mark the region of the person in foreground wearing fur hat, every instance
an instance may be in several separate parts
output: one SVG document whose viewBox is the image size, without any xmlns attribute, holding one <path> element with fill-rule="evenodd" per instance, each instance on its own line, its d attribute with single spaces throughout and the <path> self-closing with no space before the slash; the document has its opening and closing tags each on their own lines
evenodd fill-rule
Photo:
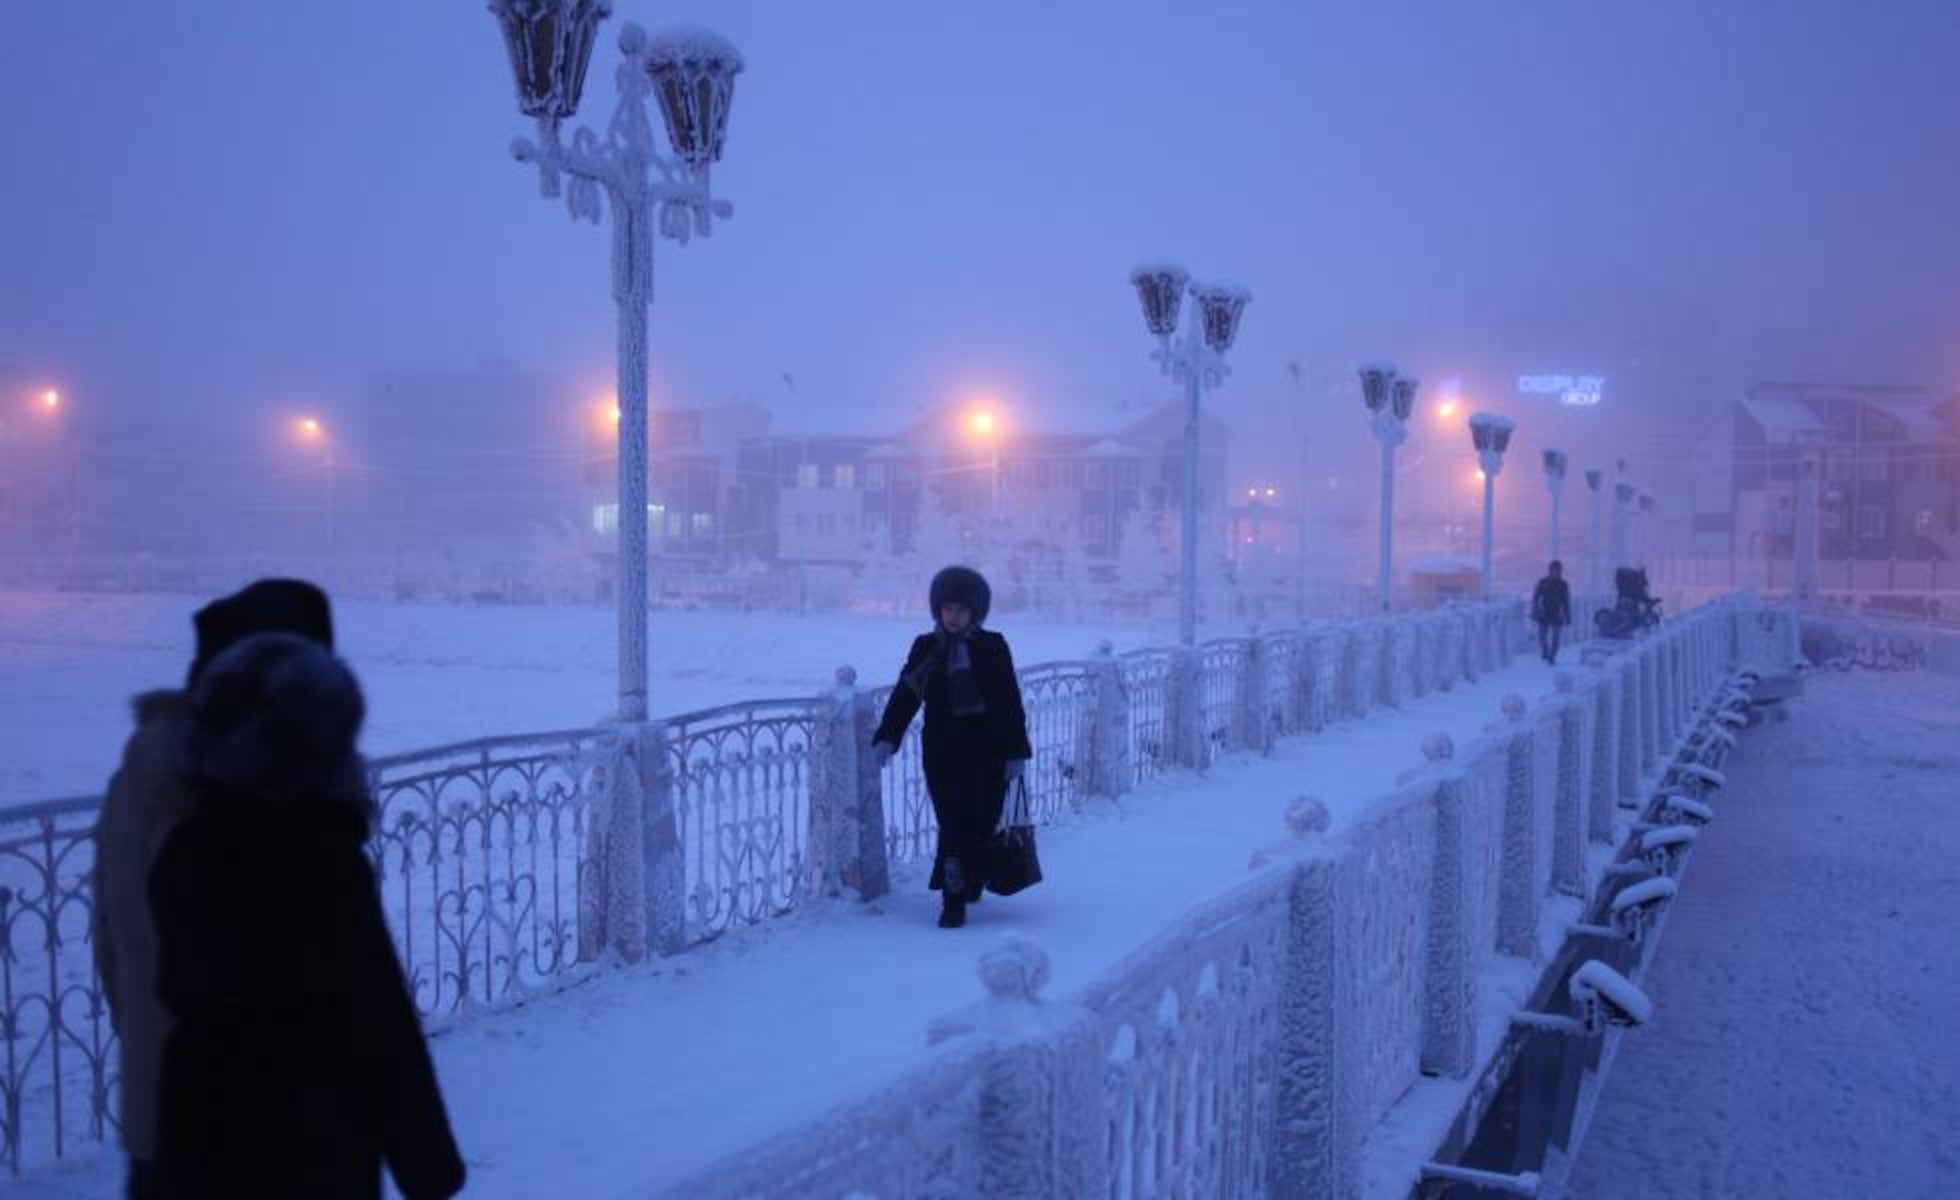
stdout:
<svg viewBox="0 0 1960 1200">
<path fill-rule="evenodd" d="M 305 637 L 330 650 L 333 645 L 331 607 L 324 591 L 299 579 L 263 579 L 200 608 L 193 617 L 195 651 L 184 688 L 149 691 L 134 698 L 136 728 L 127 741 L 119 767 L 109 784 L 94 832 L 92 947 L 118 1041 L 118 1128 L 129 1157 L 127 1193 L 131 1200 L 148 1200 L 162 1194 L 155 1167 L 157 1080 L 163 1045 L 171 1022 L 157 994 L 157 938 L 149 903 L 148 883 L 157 849 L 194 806 L 196 792 L 187 750 L 191 711 L 190 690 L 213 659 L 240 640 L 258 633 L 283 632 Z"/>
<path fill-rule="evenodd" d="M 924 706 L 923 767 L 938 826 L 937 852 L 929 886 L 942 894 L 941 928 L 957 928 L 964 924 L 967 905 L 979 899 L 985 883 L 987 845 L 1001 818 L 1007 787 L 1021 776 L 1032 754 L 1020 690 L 1008 642 L 998 633 L 982 628 L 990 607 L 990 587 L 979 571 L 952 565 L 935 574 L 928 593 L 935 629 L 914 640 L 873 739 L 880 769 L 895 754 L 915 714 Z"/>
<path fill-rule="evenodd" d="M 442 1200 L 461 1190 L 465 1176 L 412 998 L 384 918 L 374 871 L 365 849 L 375 818 L 363 764 L 354 747 L 366 710 L 359 686 L 345 664 L 315 639 L 270 632 L 241 639 L 203 667 L 190 691 L 187 751 L 195 801 L 158 852 L 149 885 L 157 936 L 157 993 L 171 1018 L 157 1083 L 156 1170 L 163 1197 L 281 1197 L 290 1200 L 380 1200 L 384 1165 L 407 1200 Z"/>
</svg>

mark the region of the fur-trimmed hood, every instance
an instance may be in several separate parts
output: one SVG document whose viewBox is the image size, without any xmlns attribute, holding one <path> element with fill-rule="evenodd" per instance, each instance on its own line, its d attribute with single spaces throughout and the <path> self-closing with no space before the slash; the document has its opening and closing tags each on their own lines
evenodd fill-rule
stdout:
<svg viewBox="0 0 1960 1200">
<path fill-rule="evenodd" d="M 190 755 L 198 777 L 217 790 L 277 803 L 322 799 L 355 805 L 365 814 L 369 807 L 363 765 L 355 747 L 365 715 L 365 702 L 352 672 L 332 652 L 307 637 L 282 633 L 251 636 L 226 649 L 203 668 L 191 693 Z"/>
</svg>

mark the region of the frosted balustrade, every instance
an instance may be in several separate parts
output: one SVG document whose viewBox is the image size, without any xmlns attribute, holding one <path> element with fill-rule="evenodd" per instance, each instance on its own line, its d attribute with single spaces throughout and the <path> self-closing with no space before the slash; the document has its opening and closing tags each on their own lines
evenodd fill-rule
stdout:
<svg viewBox="0 0 1960 1200">
<path fill-rule="evenodd" d="M 914 735 L 879 775 L 869 772 L 869 722 L 889 693 L 848 683 L 822 695 L 738 704 L 667 718 L 639 732 L 599 729 L 476 742 L 375 761 L 371 769 L 380 818 L 373 848 L 385 908 L 420 1010 L 441 1023 L 536 995 L 604 961 L 672 950 L 790 910 L 814 895 L 883 889 L 888 863 L 928 859 L 936 836 Z M 1207 643 L 1184 679 L 1178 651 L 1162 649 L 1028 668 L 1021 674 L 1035 753 L 1027 778 L 1037 820 L 1051 821 L 1094 794 L 1114 794 L 1226 751 L 1262 749 L 1274 735 L 1309 732 L 1478 675 L 1525 645 L 1522 604 L 1505 601 Z M 20 1109 L 0 1112 L 0 1141 L 14 1170 L 113 1134 L 113 1046 L 88 943 L 90 832 L 97 800 L 10 809 L 0 823 L 0 973 L 8 1036 L 5 1085 Z M 1449 923 L 1434 914 L 1459 911 L 1466 967 L 1496 949 L 1509 758 L 1490 746 L 1471 749 L 1427 803 L 1437 815 L 1421 883 L 1406 890 L 1431 932 Z M 1587 828 L 1602 837 L 1610 802 L 1638 788 L 1637 713 L 1655 704 L 1622 654 L 1579 692 L 1593 713 L 1578 766 L 1550 759 L 1568 724 L 1551 718 L 1532 733 L 1532 887 L 1542 889 L 1555 869 L 1545 839 L 1571 804 L 1558 789 L 1570 769 L 1586 777 Z M 1795 653 L 1795 623 L 1751 625 L 1750 609 L 1734 609 L 1705 640 L 1711 678 L 1752 638 L 1766 660 Z M 1246 1169 L 1248 1149 L 1212 1147 L 1183 1167 L 1177 1132 L 1146 1107 L 1130 1111 L 1131 1132 L 1150 1141 L 1152 1172 L 1213 1172 L 1222 1155 Z M 1236 968 L 1221 959 L 1215 984 L 1177 984 L 1185 1014 L 1230 1001 Z M 1429 988 L 1420 1047 L 1411 1038 L 1406 1057 L 1433 1069 L 1438 1026 Z M 1218 1082 L 1199 1086 L 1170 1068 L 1162 1088 L 1194 1088 L 1200 1105 L 1225 1104 Z M 1192 732 L 1201 757 L 1180 758 L 1179 734 Z M 1371 928 L 1345 934 L 1366 945 L 1389 935 Z M 1416 957 L 1435 975 L 1436 939 Z M 1675 637 L 1695 623 L 1675 620 L 1654 637 Z M 1138 1024 L 1139 1055 L 1153 1044 Z"/>
</svg>

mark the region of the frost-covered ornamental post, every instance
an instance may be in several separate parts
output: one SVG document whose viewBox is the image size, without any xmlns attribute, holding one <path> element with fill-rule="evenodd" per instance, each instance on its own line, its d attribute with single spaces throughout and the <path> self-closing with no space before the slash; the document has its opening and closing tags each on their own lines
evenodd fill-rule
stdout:
<svg viewBox="0 0 1960 1200">
<path fill-rule="evenodd" d="M 1583 472 L 1590 496 L 1590 519 L 1588 543 L 1588 562 L 1587 591 L 1596 596 L 1601 589 L 1601 488 L 1603 473 L 1599 468 L 1590 468 Z"/>
<path fill-rule="evenodd" d="M 1471 417 L 1469 423 L 1473 444 L 1477 452 L 1483 480 L 1483 530 L 1481 567 L 1483 595 L 1488 598 L 1494 595 L 1494 491 L 1495 479 L 1502 469 L 1503 458 L 1515 429 L 1515 423 L 1507 417 L 1480 411 Z"/>
<path fill-rule="evenodd" d="M 1368 365 L 1359 370 L 1364 404 L 1371 414 L 1371 428 L 1381 447 L 1382 455 L 1378 581 L 1378 608 L 1384 612 L 1390 611 L 1392 600 L 1392 576 L 1394 452 L 1407 438 L 1407 422 L 1413 410 L 1419 384 L 1416 379 L 1398 376 L 1396 368 L 1388 365 Z"/>
<path fill-rule="evenodd" d="M 1179 630 L 1181 645 L 1195 645 L 1199 506 L 1199 426 L 1202 391 L 1219 386 L 1230 373 L 1223 356 L 1233 345 L 1250 291 L 1231 284 L 1193 284 L 1182 267 L 1167 264 L 1139 266 L 1129 277 L 1139 296 L 1147 327 L 1160 343 L 1153 355 L 1163 373 L 1186 386 L 1186 405 L 1183 456 L 1183 496 Z M 1178 330 L 1183 294 L 1188 290 L 1198 303 L 1198 320 L 1186 323 L 1181 344 L 1173 344 L 1172 335 Z"/>
<path fill-rule="evenodd" d="M 536 163 L 544 197 L 559 196 L 562 176 L 570 178 L 564 194 L 571 218 L 599 222 L 602 191 L 612 214 L 612 289 L 617 308 L 619 720 L 635 722 L 647 719 L 647 329 L 655 235 L 681 241 L 711 235 L 713 219 L 732 216 L 732 207 L 709 191 L 709 168 L 722 156 L 735 74 L 743 69 L 742 56 L 726 39 L 705 30 L 682 29 L 652 37 L 630 21 L 620 31 L 616 105 L 603 137 L 582 126 L 564 143 L 558 126 L 577 111 L 599 24 L 611 13 L 611 0 L 489 0 L 509 53 L 522 112 L 536 121 L 538 141 L 514 140 L 510 151 L 519 162 Z M 648 98 L 656 101 L 674 157 L 660 154 L 649 113 Z"/>
<path fill-rule="evenodd" d="M 1653 531 L 1655 503 L 1652 494 L 1639 493 L 1636 503 L 1635 565 L 1644 570 L 1648 568 L 1654 545 Z"/>
<path fill-rule="evenodd" d="M 1551 523 L 1549 553 L 1549 560 L 1560 560 L 1561 537 L 1562 492 L 1567 473 L 1568 458 L 1564 451 L 1546 448 L 1541 455 L 1551 498 Z"/>
<path fill-rule="evenodd" d="M 1800 466 L 1795 517 L 1794 544 L 1793 600 L 1801 604 L 1814 599 L 1816 588 L 1818 541 L 1819 484 L 1815 454 L 1807 452 Z"/>
<path fill-rule="evenodd" d="M 1633 501 L 1635 492 L 1631 483 L 1617 482 L 1614 491 L 1615 497 L 1611 533 L 1611 555 L 1615 569 L 1631 565 L 1627 556 L 1627 529 L 1628 513 Z"/>
</svg>

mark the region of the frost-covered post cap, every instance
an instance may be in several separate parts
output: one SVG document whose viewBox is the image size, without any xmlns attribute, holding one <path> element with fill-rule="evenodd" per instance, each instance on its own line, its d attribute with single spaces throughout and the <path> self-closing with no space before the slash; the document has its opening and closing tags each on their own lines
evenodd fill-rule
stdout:
<svg viewBox="0 0 1960 1200">
<path fill-rule="evenodd" d="M 976 966 L 976 973 L 992 999 L 1000 1003 L 1034 1004 L 1048 981 L 1051 966 L 1046 952 L 1031 940 L 1019 934 L 1007 934 L 981 955 Z"/>
<path fill-rule="evenodd" d="M 834 675 L 835 681 L 838 686 L 848 688 L 857 686 L 858 676 L 854 666 L 844 665 L 836 668 Z"/>
<path fill-rule="evenodd" d="M 1426 761 L 1433 764 L 1452 761 L 1454 756 L 1454 744 L 1449 735 L 1440 732 L 1431 734 L 1423 740 L 1421 748 Z"/>
<path fill-rule="evenodd" d="M 1331 815 L 1325 804 L 1316 797 L 1302 795 L 1289 802 L 1284 817 L 1286 828 L 1295 838 L 1304 838 L 1313 834 L 1325 832 L 1331 826 Z"/>
</svg>

